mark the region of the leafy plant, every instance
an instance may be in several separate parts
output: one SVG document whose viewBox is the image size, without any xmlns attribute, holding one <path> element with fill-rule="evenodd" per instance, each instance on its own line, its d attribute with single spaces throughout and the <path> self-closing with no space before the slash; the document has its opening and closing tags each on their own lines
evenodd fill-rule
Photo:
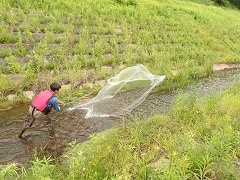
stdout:
<svg viewBox="0 0 240 180">
<path fill-rule="evenodd" d="M 8 72 L 13 74 L 22 72 L 24 67 L 23 64 L 19 63 L 16 59 L 16 57 L 12 56 L 6 58 L 8 70 L 10 71 Z"/>
<path fill-rule="evenodd" d="M 17 169 L 17 164 L 13 163 L 12 164 L 6 165 L 0 165 L 0 177 L 1 179 L 12 178 L 17 178 L 19 177 L 17 172 L 18 168 Z"/>
</svg>

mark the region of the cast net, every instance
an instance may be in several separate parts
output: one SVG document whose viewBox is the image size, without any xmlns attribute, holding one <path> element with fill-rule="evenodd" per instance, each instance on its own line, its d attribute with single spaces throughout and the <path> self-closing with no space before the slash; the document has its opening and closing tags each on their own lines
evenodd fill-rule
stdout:
<svg viewBox="0 0 240 180">
<path fill-rule="evenodd" d="M 153 88 L 163 82 L 166 76 L 157 76 L 152 74 L 148 71 L 144 65 L 140 64 L 140 65 L 129 67 L 123 70 L 118 74 L 114 77 L 108 79 L 107 83 L 99 92 L 96 97 L 95 97 L 87 103 L 78 105 L 73 107 L 69 108 L 69 110 L 78 109 L 83 109 L 87 111 L 85 118 L 98 117 L 120 116 L 130 112 L 141 103 L 142 103 L 147 96 Z"/>
</svg>

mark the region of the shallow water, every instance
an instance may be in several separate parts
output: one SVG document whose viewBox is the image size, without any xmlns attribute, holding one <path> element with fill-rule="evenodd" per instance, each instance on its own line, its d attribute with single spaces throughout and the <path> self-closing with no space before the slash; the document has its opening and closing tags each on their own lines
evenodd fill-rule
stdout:
<svg viewBox="0 0 240 180">
<path fill-rule="evenodd" d="M 66 151 L 67 143 L 74 141 L 80 143 L 89 139 L 89 135 L 97 133 L 111 128 L 121 123 L 122 122 L 121 118 L 114 117 L 104 118 L 96 118 L 84 119 L 85 111 L 81 110 L 76 110 L 68 112 L 57 113 L 53 112 L 51 116 L 53 120 L 55 130 L 58 136 L 56 139 L 49 139 L 47 128 L 39 122 L 37 120 L 32 127 L 25 132 L 27 138 L 23 140 L 17 139 L 16 135 L 20 130 L 25 118 L 28 108 L 28 104 L 23 104 L 17 108 L 0 112 L 0 158 L 0 164 L 8 164 L 13 162 L 26 165 L 30 163 L 35 153 L 39 156 L 43 155 L 50 156 L 59 157 Z M 223 90 L 234 83 L 238 82 L 240 78 L 240 69 L 234 69 L 236 70 L 219 71 L 208 77 L 202 79 L 183 90 L 184 93 L 197 92 L 201 95 L 206 95 Z M 168 111 L 171 105 L 179 91 L 173 92 L 163 92 L 155 94 L 149 94 L 143 103 L 133 110 L 132 114 L 126 116 L 125 121 L 131 121 L 131 115 L 136 114 L 143 116 L 149 116 L 152 114 L 160 114 Z"/>
</svg>

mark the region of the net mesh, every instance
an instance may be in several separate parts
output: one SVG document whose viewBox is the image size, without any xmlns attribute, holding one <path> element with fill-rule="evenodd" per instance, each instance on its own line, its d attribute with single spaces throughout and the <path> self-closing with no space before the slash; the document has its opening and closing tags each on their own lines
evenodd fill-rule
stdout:
<svg viewBox="0 0 240 180">
<path fill-rule="evenodd" d="M 129 67 L 123 70 L 118 74 L 114 77 L 108 79 L 107 83 L 99 92 L 96 97 L 95 97 L 87 103 L 78 105 L 71 108 L 69 110 L 78 109 L 84 109 L 88 112 L 84 118 L 99 117 L 120 116 L 129 113 L 143 101 L 153 88 L 161 83 L 165 78 L 165 76 L 157 76 L 152 74 L 148 71 L 144 65 L 140 64 L 140 65 Z"/>
</svg>

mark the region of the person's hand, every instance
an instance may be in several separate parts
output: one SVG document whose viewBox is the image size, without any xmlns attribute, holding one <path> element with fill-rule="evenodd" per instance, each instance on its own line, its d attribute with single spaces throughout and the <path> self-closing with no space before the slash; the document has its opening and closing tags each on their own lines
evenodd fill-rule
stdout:
<svg viewBox="0 0 240 180">
<path fill-rule="evenodd" d="M 64 103 L 64 102 L 59 100 L 59 102 L 58 100 L 59 104 L 63 105 Z"/>
</svg>

